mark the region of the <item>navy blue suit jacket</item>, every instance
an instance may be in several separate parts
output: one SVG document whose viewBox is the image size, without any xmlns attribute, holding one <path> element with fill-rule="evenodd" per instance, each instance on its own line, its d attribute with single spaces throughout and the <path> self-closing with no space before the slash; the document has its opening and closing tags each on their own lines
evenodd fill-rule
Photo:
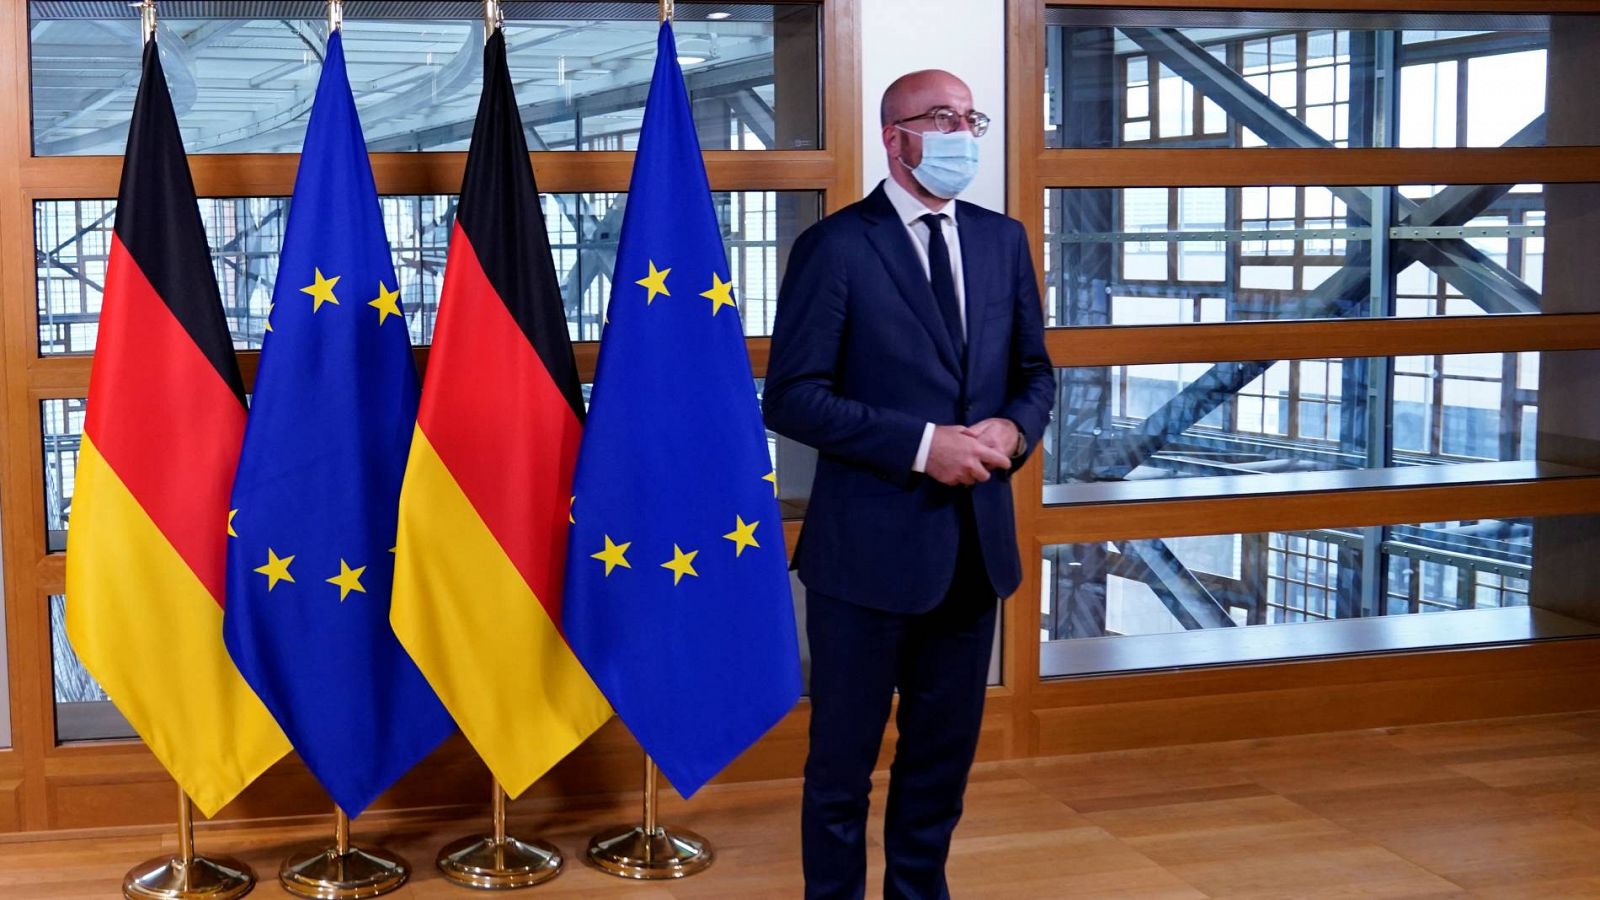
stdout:
<svg viewBox="0 0 1600 900">
<path fill-rule="evenodd" d="M 998 597 L 1012 593 L 1021 580 L 1009 472 L 995 471 L 991 480 L 969 487 L 950 487 L 912 469 L 926 424 L 973 424 L 991 417 L 1007 417 L 1019 425 L 1030 453 L 1040 442 L 1054 397 L 1054 372 L 1043 343 L 1042 310 L 1026 231 L 1017 221 L 967 202 L 957 203 L 967 323 L 966 361 L 945 326 L 913 242 L 881 186 L 868 197 L 810 227 L 795 243 L 781 290 L 763 397 L 764 417 L 770 429 L 819 450 L 816 473 L 795 564 L 807 588 L 854 604 L 901 613 L 929 611 L 943 599 L 954 573 L 963 507 L 969 495 L 989 579 Z"/>
</svg>

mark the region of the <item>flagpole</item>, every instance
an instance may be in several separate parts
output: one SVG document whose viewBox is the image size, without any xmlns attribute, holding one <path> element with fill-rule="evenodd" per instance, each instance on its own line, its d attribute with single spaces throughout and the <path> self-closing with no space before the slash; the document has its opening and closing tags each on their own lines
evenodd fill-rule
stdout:
<svg viewBox="0 0 1600 900">
<path fill-rule="evenodd" d="M 410 866 L 403 858 L 380 846 L 360 847 L 351 845 L 349 816 L 336 804 L 333 845 L 318 844 L 300 848 L 285 859 L 280 868 L 279 883 L 285 891 L 295 896 L 320 900 L 352 900 L 390 893 L 405 884 L 410 875 Z"/>
<path fill-rule="evenodd" d="M 143 0 L 139 5 L 143 42 L 147 43 L 155 39 L 156 35 L 157 18 L 155 0 Z"/>
<path fill-rule="evenodd" d="M 589 842 L 587 861 L 599 870 L 619 877 L 641 880 L 662 880 L 682 878 L 702 871 L 712 864 L 715 855 L 709 842 L 696 833 L 674 827 L 663 826 L 658 823 L 658 767 L 647 753 L 644 760 L 643 824 L 612 828 L 598 834 Z"/>
<path fill-rule="evenodd" d="M 674 18 L 674 8 L 675 4 L 674 0 L 660 0 L 660 20 L 663 22 L 671 22 Z"/>
<path fill-rule="evenodd" d="M 504 15 L 499 0 L 484 0 L 484 40 L 486 44 L 494 33 L 502 28 L 504 24 Z"/>
<path fill-rule="evenodd" d="M 330 33 L 342 31 L 344 15 L 343 0 L 328 0 L 328 17 Z"/>
<path fill-rule="evenodd" d="M 128 871 L 123 883 L 123 896 L 132 900 L 197 900 L 202 897 L 217 900 L 232 900 L 248 894 L 255 885 L 255 876 L 248 866 L 230 857 L 197 857 L 194 851 L 192 802 L 179 786 L 178 855 L 152 859 Z"/>
<path fill-rule="evenodd" d="M 544 840 L 524 840 L 506 835 L 507 795 L 497 778 L 492 784 L 492 834 L 462 838 L 448 845 L 439 852 L 437 864 L 445 878 L 458 885 L 477 889 L 496 890 L 531 887 L 551 880 L 563 871 L 564 859 L 558 847 Z"/>
</svg>

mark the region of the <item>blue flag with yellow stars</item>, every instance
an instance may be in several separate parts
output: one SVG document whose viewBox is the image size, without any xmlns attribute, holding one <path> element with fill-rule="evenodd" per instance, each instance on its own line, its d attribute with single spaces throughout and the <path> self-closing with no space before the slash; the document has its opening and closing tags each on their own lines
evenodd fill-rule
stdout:
<svg viewBox="0 0 1600 900">
<path fill-rule="evenodd" d="M 331 34 L 290 206 L 268 325 L 230 505 L 224 641 L 238 668 L 335 802 L 352 818 L 451 733 L 454 723 L 390 629 L 389 614 L 399 494 L 415 422 L 419 384 L 375 186 L 345 67 L 340 33 Z"/>
<path fill-rule="evenodd" d="M 582 663 L 661 771 L 684 797 L 693 793 L 792 709 L 800 693 L 798 646 L 775 479 L 730 273 L 671 29 L 664 22 L 632 176 L 593 391 L 575 474 L 563 618 L 566 636 Z"/>
</svg>

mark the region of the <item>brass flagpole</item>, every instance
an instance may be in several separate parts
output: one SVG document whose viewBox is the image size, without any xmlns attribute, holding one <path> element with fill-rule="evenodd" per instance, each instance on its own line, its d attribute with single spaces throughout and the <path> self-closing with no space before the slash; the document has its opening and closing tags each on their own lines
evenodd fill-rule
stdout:
<svg viewBox="0 0 1600 900">
<path fill-rule="evenodd" d="M 499 0 L 484 0 L 484 40 L 486 44 L 496 31 L 502 29 L 504 25 L 504 17 Z"/>
<path fill-rule="evenodd" d="M 155 0 L 144 0 L 139 4 L 143 42 L 147 43 L 156 39 L 157 21 L 157 16 L 155 4 Z"/>
<path fill-rule="evenodd" d="M 382 847 L 354 847 L 350 840 L 350 818 L 337 804 L 333 845 L 317 844 L 297 849 L 280 866 L 279 881 L 284 890 L 295 896 L 320 900 L 349 900 L 379 896 L 393 891 L 405 884 L 410 875 L 410 866 L 403 858 Z"/>
<path fill-rule="evenodd" d="M 660 880 L 682 878 L 703 871 L 714 861 L 714 851 L 706 839 L 690 831 L 662 826 L 658 821 L 658 768 L 647 752 L 644 760 L 643 821 L 641 825 L 621 826 L 604 831 L 592 838 L 585 858 L 593 866 L 604 872 L 620 877 L 643 880 Z M 674 21 L 675 0 L 659 0 L 661 23 Z"/>
<path fill-rule="evenodd" d="M 123 896 L 132 900 L 196 900 L 201 897 L 210 900 L 233 900 L 249 893 L 255 884 L 254 874 L 248 866 L 231 857 L 196 857 L 194 850 L 192 804 L 180 786 L 179 790 L 178 855 L 151 859 L 129 871 L 123 881 Z M 152 0 L 146 0 L 145 7 L 153 6 Z"/>
<path fill-rule="evenodd" d="M 438 854 L 436 864 L 446 879 L 461 886 L 489 890 L 500 890 L 529 887 L 549 881 L 561 873 L 565 861 L 558 847 L 546 841 L 536 839 L 526 840 L 508 836 L 506 819 L 508 798 L 501 783 L 495 778 L 492 785 L 491 802 L 492 830 L 490 834 L 465 837 L 446 845 Z M 484 0 L 484 44 L 505 26 L 500 0 Z"/>
<path fill-rule="evenodd" d="M 506 822 L 507 796 L 500 782 L 494 780 L 492 788 L 492 834 L 461 838 L 443 848 L 438 855 L 437 865 L 447 880 L 465 887 L 494 890 L 530 887 L 551 880 L 562 872 L 565 858 L 554 844 L 540 840 L 527 841 L 508 836 Z"/>
<path fill-rule="evenodd" d="M 590 842 L 587 853 L 587 862 L 604 872 L 620 877 L 642 880 L 659 880 L 683 878 L 702 871 L 711 865 L 714 859 L 713 849 L 707 840 L 694 832 L 660 825 L 657 818 L 658 796 L 658 769 L 653 759 L 646 754 L 643 799 L 643 824 L 613 828 L 596 835 Z"/>
<path fill-rule="evenodd" d="M 231 900 L 248 894 L 255 885 L 255 875 L 248 866 L 230 857 L 196 857 L 194 849 L 193 806 L 181 785 L 178 789 L 178 855 L 153 858 L 130 870 L 123 880 L 123 896 L 132 900 L 189 900 L 193 898 L 214 898 L 218 900 Z M 155 0 L 142 0 L 137 4 L 141 23 L 142 42 L 146 45 L 156 41 L 158 20 Z"/>
<path fill-rule="evenodd" d="M 403 858 L 381 846 L 353 847 L 350 840 L 350 819 L 346 812 L 335 803 L 335 832 L 332 846 L 317 844 L 297 849 L 284 860 L 279 869 L 279 883 L 286 892 L 295 896 L 320 900 L 352 900 L 379 896 L 397 890 L 410 878 L 410 864 Z M 342 31 L 344 20 L 344 0 L 327 0 L 329 36 Z"/>
</svg>

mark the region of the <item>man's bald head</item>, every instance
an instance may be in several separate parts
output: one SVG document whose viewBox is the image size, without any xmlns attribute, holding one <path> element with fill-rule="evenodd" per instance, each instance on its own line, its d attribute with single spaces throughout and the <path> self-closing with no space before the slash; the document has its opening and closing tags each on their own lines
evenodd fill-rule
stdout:
<svg viewBox="0 0 1600 900">
<path fill-rule="evenodd" d="M 881 125 L 886 126 L 912 116 L 916 116 L 938 107 L 949 107 L 962 114 L 972 111 L 972 96 L 969 87 L 958 77 L 947 71 L 935 69 L 928 69 L 908 73 L 898 78 L 885 90 L 880 107 Z"/>
</svg>

